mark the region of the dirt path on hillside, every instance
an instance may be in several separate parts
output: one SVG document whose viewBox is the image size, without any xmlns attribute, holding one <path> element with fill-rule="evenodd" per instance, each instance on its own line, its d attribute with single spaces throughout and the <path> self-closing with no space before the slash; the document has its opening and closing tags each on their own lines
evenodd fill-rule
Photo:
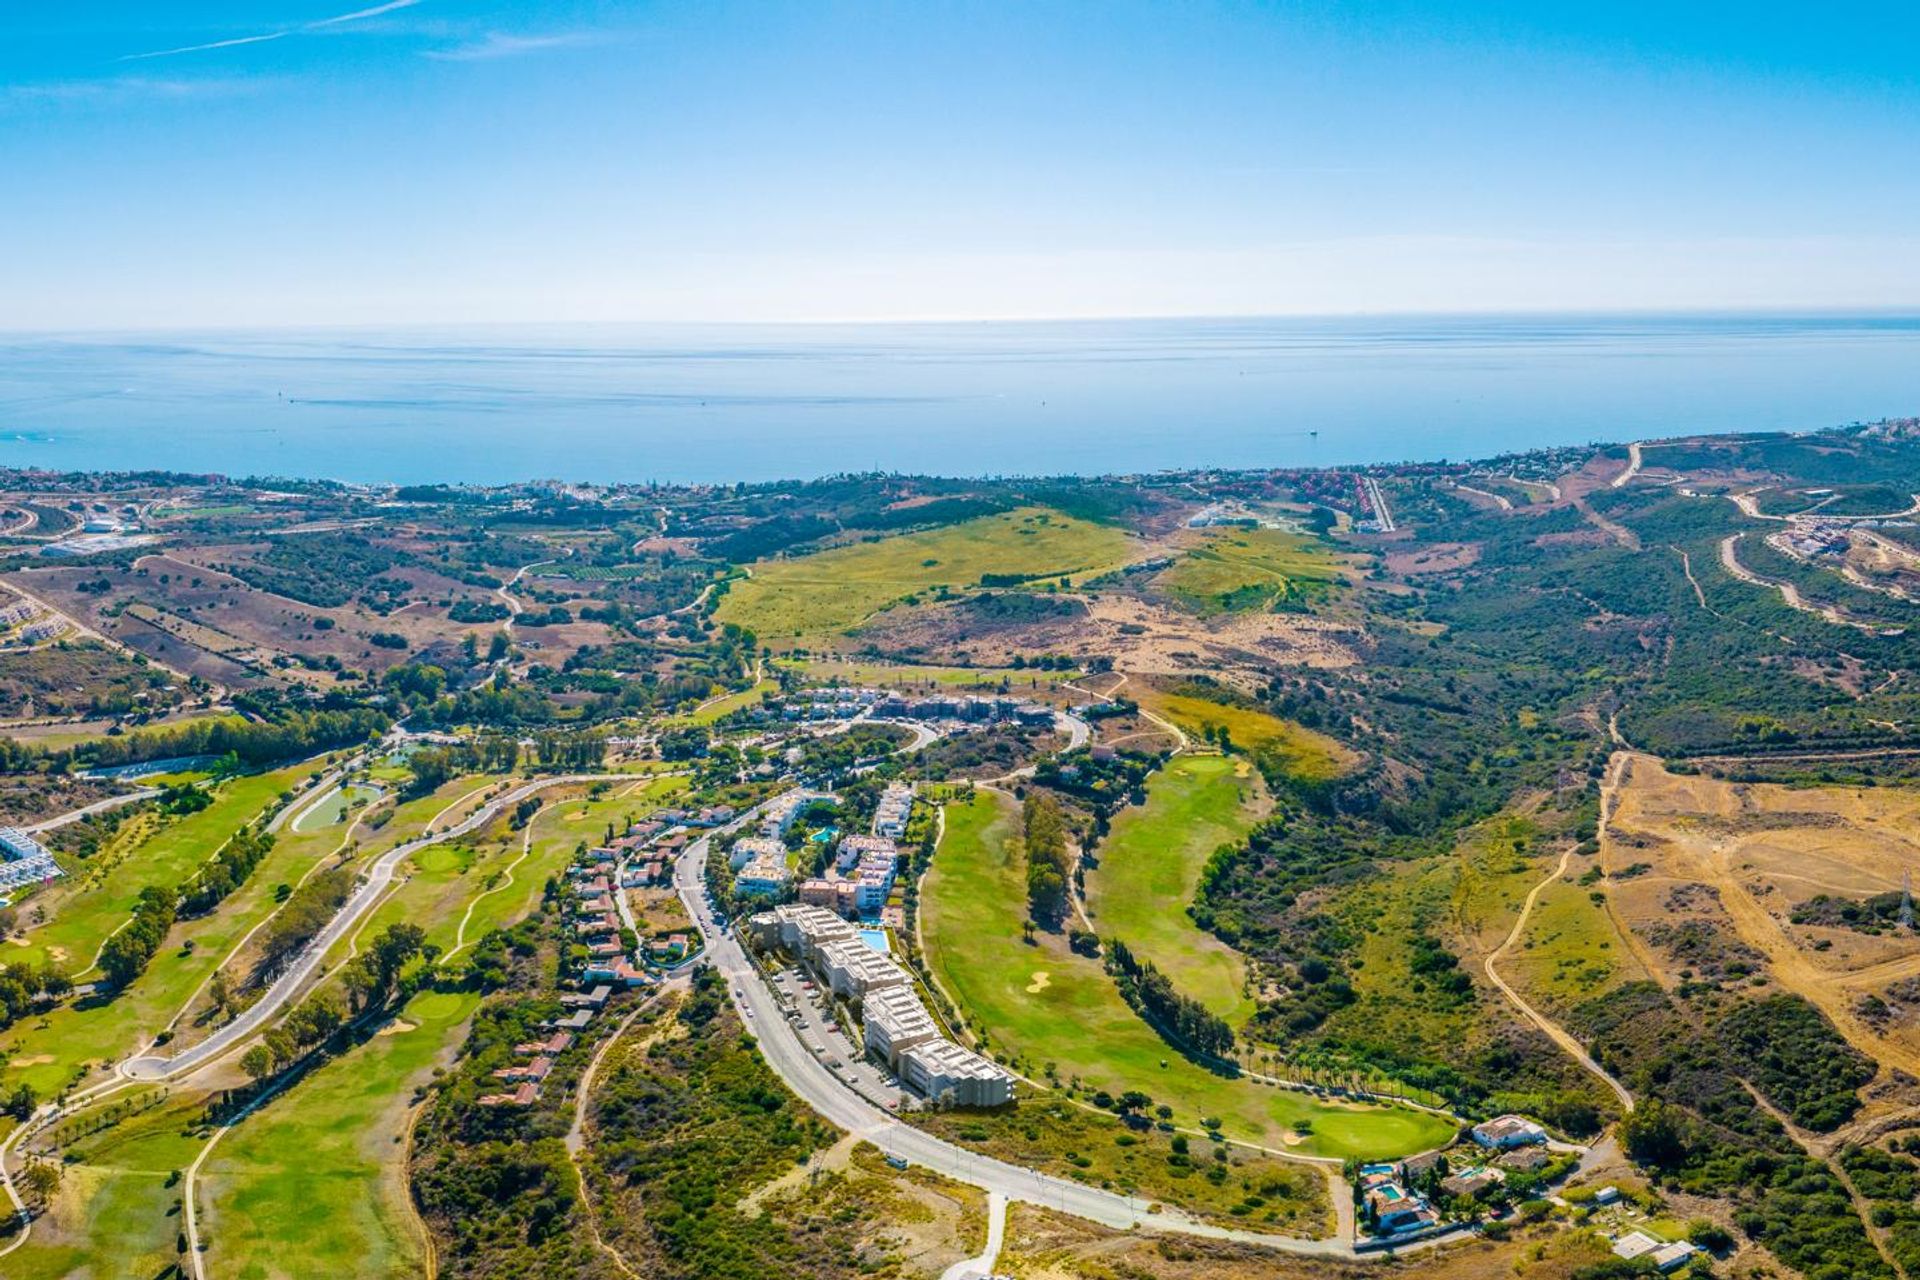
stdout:
<svg viewBox="0 0 1920 1280">
<path fill-rule="evenodd" d="M 1572 849 L 1564 851 L 1554 870 L 1528 892 L 1519 915 L 1506 938 L 1499 947 L 1485 957 L 1483 967 L 1487 977 L 1507 998 L 1517 1010 L 1585 1069 L 1599 1079 L 1613 1092 L 1626 1112 L 1634 1108 L 1633 1096 L 1620 1081 L 1602 1067 L 1572 1035 L 1532 1006 L 1497 971 L 1496 962 L 1518 943 L 1524 934 L 1528 921 L 1541 893 L 1565 874 L 1572 857 Z"/>
<path fill-rule="evenodd" d="M 1632 530 L 1598 513 L 1584 497 L 1575 497 L 1571 504 L 1578 510 L 1585 520 L 1607 534 L 1613 540 L 1626 549 L 1637 551 L 1641 548 L 1640 540 Z"/>
<path fill-rule="evenodd" d="M 1757 1106 L 1779 1123 L 1787 1134 L 1807 1155 L 1824 1163 L 1841 1183 L 1864 1230 L 1883 1259 L 1901 1280 L 1908 1280 L 1908 1274 L 1892 1254 L 1887 1230 L 1875 1226 L 1872 1217 L 1872 1202 L 1863 1195 L 1835 1156 L 1841 1144 L 1835 1135 L 1816 1135 L 1799 1127 L 1749 1082 L 1742 1080 L 1742 1084 Z"/>
<path fill-rule="evenodd" d="M 637 1019 L 671 993 L 676 997 L 682 985 L 676 980 L 659 989 L 653 996 L 637 1005 L 598 1047 L 581 1076 L 576 1088 L 572 1122 L 563 1140 L 568 1159 L 573 1169 L 595 1245 L 631 1280 L 643 1280 L 642 1275 L 604 1237 L 600 1230 L 597 1209 L 593 1201 L 590 1186 L 580 1161 L 586 1142 L 585 1126 L 592 1089 L 605 1058 Z M 639 1047 L 644 1050 L 673 1028 L 670 1023 L 655 1029 Z"/>
<path fill-rule="evenodd" d="M 1719 545 L 1723 567 L 1735 578 L 1750 585 L 1777 591 L 1788 606 L 1798 611 L 1819 617 L 1831 624 L 1845 626 L 1874 635 L 1900 635 L 1905 628 L 1885 626 L 1855 618 L 1832 605 L 1817 605 L 1807 600 L 1793 583 L 1766 578 L 1740 564 L 1737 553 L 1737 544 L 1746 534 L 1737 532 L 1724 538 Z"/>
<path fill-rule="evenodd" d="M 1703 885 L 1714 890 L 1736 936 L 1764 956 L 1769 973 L 1783 990 L 1806 999 L 1830 1019 L 1848 1042 L 1885 1068 L 1896 1068 L 1920 1077 L 1920 1052 L 1873 1031 L 1854 1011 L 1859 991 L 1920 973 L 1920 954 L 1899 957 L 1850 972 L 1835 972 L 1818 965 L 1752 891 L 1734 863 L 1738 842 L 1716 837 L 1702 849 L 1676 842 L 1666 851 L 1664 873 L 1677 880 Z M 1619 916 L 1613 886 L 1619 793 L 1640 761 L 1659 768 L 1655 758 L 1620 752 L 1602 787 L 1600 824 L 1602 869 L 1608 873 L 1608 901 L 1620 933 L 1649 972 L 1670 980 L 1673 965 L 1652 954 L 1628 922 Z"/>
</svg>

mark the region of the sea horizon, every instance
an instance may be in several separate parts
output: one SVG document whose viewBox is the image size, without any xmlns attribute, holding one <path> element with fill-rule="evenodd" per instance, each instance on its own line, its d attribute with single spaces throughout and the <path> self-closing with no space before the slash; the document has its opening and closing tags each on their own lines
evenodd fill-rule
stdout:
<svg viewBox="0 0 1920 1280">
<path fill-rule="evenodd" d="M 1676 435 L 1811 430 L 1920 413 L 1920 310 L 1402 313 L 1355 316 L 753 323 L 353 326 L 0 334 L 0 465 L 59 470 L 161 470 L 384 483 L 508 483 L 533 479 L 683 483 L 779 480 L 873 471 L 945 475 L 1137 474 L 1167 470 L 1356 465 L 1477 458 L 1540 447 Z"/>
</svg>

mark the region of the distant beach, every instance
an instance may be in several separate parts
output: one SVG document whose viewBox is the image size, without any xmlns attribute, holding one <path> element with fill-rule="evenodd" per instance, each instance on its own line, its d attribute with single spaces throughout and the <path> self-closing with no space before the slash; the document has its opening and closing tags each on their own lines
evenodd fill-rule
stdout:
<svg viewBox="0 0 1920 1280">
<path fill-rule="evenodd" d="M 1196 320 L 840 326 L 577 327 L 0 337 L 0 465 L 72 469 L 159 469 L 387 482 L 502 482 L 525 479 L 721 482 L 878 470 L 952 474 L 1042 474 L 1338 464 L 1484 456 L 1540 446 L 1700 432 L 1805 430 L 1920 411 L 1920 315 L 1873 314 Z"/>
</svg>

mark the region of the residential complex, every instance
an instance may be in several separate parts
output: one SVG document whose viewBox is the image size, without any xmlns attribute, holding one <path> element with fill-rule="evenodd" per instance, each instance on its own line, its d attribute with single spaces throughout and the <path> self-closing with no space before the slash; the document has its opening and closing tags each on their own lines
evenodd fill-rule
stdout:
<svg viewBox="0 0 1920 1280">
<path fill-rule="evenodd" d="M 882 795 L 872 824 L 874 835 L 896 840 L 904 837 L 908 823 L 913 793 L 910 785 L 894 782 L 886 788 Z"/>
<path fill-rule="evenodd" d="M 818 906 L 786 903 L 747 920 L 750 936 L 761 948 L 784 950 L 812 968 L 837 996 L 858 1001 L 866 1052 L 887 1065 L 905 1085 L 931 1100 L 973 1107 L 992 1107 L 1012 1102 L 1014 1077 L 991 1061 L 941 1036 L 937 1024 L 916 994 L 910 974 L 890 957 L 871 947 L 847 921 Z"/>
<path fill-rule="evenodd" d="M 63 875 L 50 851 L 25 832 L 11 827 L 0 827 L 0 861 L 0 892 Z"/>
</svg>

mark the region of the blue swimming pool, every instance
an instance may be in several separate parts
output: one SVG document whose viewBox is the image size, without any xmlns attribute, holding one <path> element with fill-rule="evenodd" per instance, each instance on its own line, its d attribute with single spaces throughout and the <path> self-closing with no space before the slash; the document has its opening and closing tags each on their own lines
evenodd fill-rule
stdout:
<svg viewBox="0 0 1920 1280">
<path fill-rule="evenodd" d="M 884 928 L 874 927 L 863 927 L 858 930 L 860 938 L 872 949 L 882 954 L 890 954 L 890 944 L 887 932 Z"/>
</svg>

